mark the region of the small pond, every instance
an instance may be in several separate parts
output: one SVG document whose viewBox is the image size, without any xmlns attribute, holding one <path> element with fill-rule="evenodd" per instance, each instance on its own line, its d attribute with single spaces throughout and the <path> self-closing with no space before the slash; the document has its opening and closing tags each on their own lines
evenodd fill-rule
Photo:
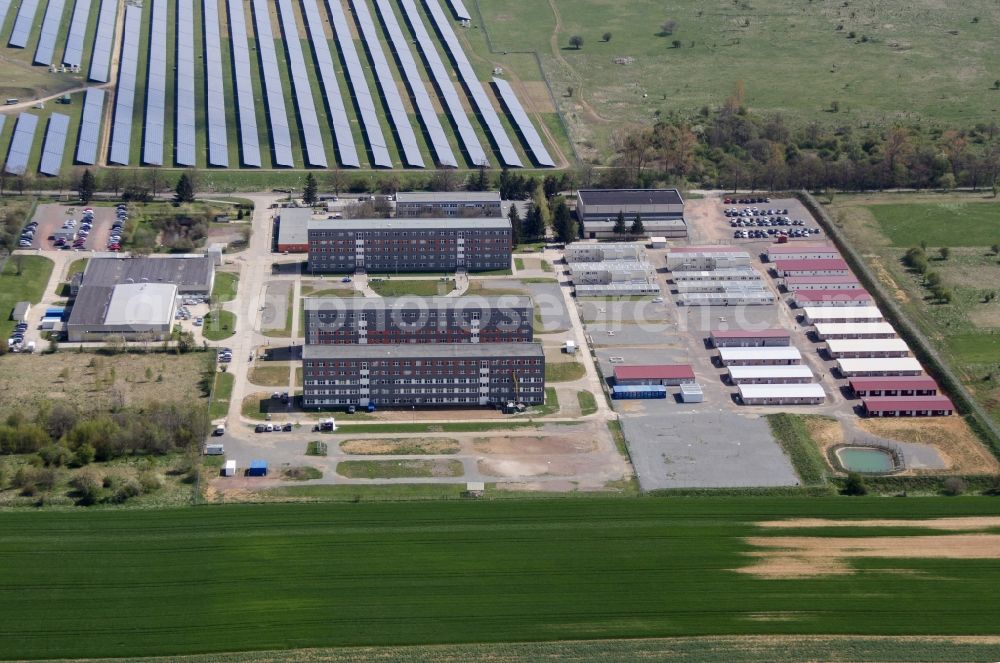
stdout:
<svg viewBox="0 0 1000 663">
<path fill-rule="evenodd" d="M 895 468 L 893 457 L 887 450 L 870 447 L 843 447 L 836 450 L 837 457 L 844 468 L 849 471 L 869 473 L 885 473 L 892 472 Z"/>
</svg>

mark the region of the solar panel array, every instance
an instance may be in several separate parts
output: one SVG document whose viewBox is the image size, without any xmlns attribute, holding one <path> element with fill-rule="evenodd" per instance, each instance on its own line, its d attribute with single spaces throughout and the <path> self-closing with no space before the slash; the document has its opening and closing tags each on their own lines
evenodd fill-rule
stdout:
<svg viewBox="0 0 1000 663">
<path fill-rule="evenodd" d="M 164 149 L 163 143 L 165 119 L 167 47 L 166 39 L 167 33 L 167 0 L 153 0 L 146 92 L 144 141 L 142 161 L 147 164 L 162 165 Z"/>
<path fill-rule="evenodd" d="M 493 83 L 515 124 L 524 138 L 536 161 L 539 165 L 551 167 L 556 166 L 543 142 L 508 81 L 493 77 Z"/>
<path fill-rule="evenodd" d="M 463 0 L 449 0 L 450 4 L 455 15 L 460 20 L 467 21 L 471 21 L 471 16 L 462 1 Z"/>
<path fill-rule="evenodd" d="M 43 147 L 40 164 L 40 172 L 52 176 L 56 176 L 60 174 L 69 126 L 70 116 L 60 113 L 51 113 Z"/>
<path fill-rule="evenodd" d="M 246 28 L 246 19 L 242 0 L 227 0 L 230 26 L 230 36 L 237 97 L 237 108 L 239 117 L 242 155 L 242 163 L 246 166 L 261 167 L 261 159 L 256 116 L 256 107 L 253 95 L 250 58 Z"/>
<path fill-rule="evenodd" d="M 321 81 L 334 134 L 336 139 L 340 161 L 345 166 L 360 167 L 360 160 L 353 139 L 352 130 L 337 80 L 328 41 L 325 35 L 322 18 L 315 0 L 302 0 L 303 11 L 318 67 Z"/>
<path fill-rule="evenodd" d="M 451 54 L 461 77 L 500 153 L 500 159 L 505 165 L 519 167 L 523 165 L 480 81 L 468 60 L 448 18 L 442 10 L 438 0 L 423 0 L 441 35 L 446 47 Z"/>
<path fill-rule="evenodd" d="M 12 0 L 0 0 L 0 26 L 3 26 L 5 24 L 7 15 Z"/>
<path fill-rule="evenodd" d="M 180 166 L 196 166 L 196 123 L 195 104 L 194 19 L 193 0 L 178 0 L 177 6 L 176 63 L 176 99 L 175 160 Z M 210 115 L 207 120 L 213 121 Z"/>
<path fill-rule="evenodd" d="M 38 122 L 38 116 L 27 113 L 21 113 L 18 117 L 8 154 L 5 169 L 8 174 L 21 175 L 26 172 L 29 158 Z"/>
<path fill-rule="evenodd" d="M 295 20 L 291 0 L 277 0 L 283 33 L 293 37 L 284 40 L 292 76 L 293 91 L 299 114 L 299 121 L 305 144 L 305 158 L 307 165 L 326 168 L 328 164 L 308 75 Z"/>
<path fill-rule="evenodd" d="M 429 136 L 437 160 L 441 165 L 457 167 L 458 163 L 447 138 L 408 45 L 391 6 L 387 0 L 375 0 L 377 9 L 385 26 L 402 71 L 412 95 L 419 116 Z"/>
<path fill-rule="evenodd" d="M 213 166 L 225 167 L 229 166 L 225 94 L 224 89 L 219 21 L 217 0 L 203 0 L 205 35 L 205 58 L 208 124 L 208 163 Z M 194 97 L 192 94 L 190 111 L 193 121 L 194 115 Z M 190 147 L 190 158 L 194 161 L 194 147 L 193 142 Z M 180 100 L 178 100 L 178 117 L 181 110 Z M 181 6 L 191 0 L 180 0 Z"/>
<path fill-rule="evenodd" d="M 118 2 L 115 0 L 101 0 L 97 28 L 95 36 L 90 71 L 88 76 L 90 80 L 107 83 L 109 79 L 110 60 L 112 53 Z"/>
<path fill-rule="evenodd" d="M 454 123 L 471 162 L 476 165 L 488 164 L 488 158 L 463 107 L 457 91 L 444 65 L 439 56 L 434 42 L 426 30 L 416 6 L 412 0 L 399 0 L 416 37 L 429 69 Z M 383 17 L 387 13 L 382 11 Z"/>
<path fill-rule="evenodd" d="M 424 167 L 424 163 L 416 136 L 410 123 L 407 111 L 400 96 L 398 87 L 379 40 L 378 31 L 373 21 L 365 0 L 352 0 L 352 6 L 373 63 L 378 83 L 389 110 L 392 121 L 396 129 L 397 135 L 403 150 L 404 160 L 409 166 Z"/>
<path fill-rule="evenodd" d="M 275 156 L 274 165 L 294 167 L 289 126 L 275 47 L 267 0 L 253 0 L 253 11 L 256 29 L 258 53 L 262 64 L 261 78 L 265 89 L 271 132 L 271 138 Z"/>
<path fill-rule="evenodd" d="M 24 48 L 31 36 L 35 16 L 39 2 L 39 0 L 22 0 L 22 2 L 15 21 L 9 42 L 9 46 Z"/>
<path fill-rule="evenodd" d="M 83 50 L 83 43 L 89 18 L 91 6 L 91 0 L 77 0 L 74 6 L 62 62 L 67 65 L 79 66 L 82 62 Z"/>
<path fill-rule="evenodd" d="M 43 20 L 39 39 L 33 60 L 35 64 L 46 65 L 53 64 L 53 57 L 66 0 L 49 0 Z"/>
<path fill-rule="evenodd" d="M 100 138 L 100 129 L 102 125 L 102 116 L 106 93 L 104 89 L 96 88 L 87 88 L 83 108 L 76 157 L 78 163 L 92 165 L 96 163 L 98 146 Z"/>
<path fill-rule="evenodd" d="M 332 23 L 345 63 L 349 82 L 354 92 L 355 98 L 372 153 L 373 162 L 375 166 L 391 168 L 392 164 L 386 141 L 379 123 L 375 105 L 368 87 L 362 66 L 358 56 L 347 20 L 339 0 L 325 0 L 332 19 Z"/>
<path fill-rule="evenodd" d="M 141 26 L 141 7 L 126 4 L 124 30 L 119 67 L 119 76 L 109 161 L 117 164 L 128 165 L 130 158 L 130 150 L 139 48 L 139 41 Z"/>
<path fill-rule="evenodd" d="M 6 115 L 0 115 L 0 131 L 2 131 L 5 124 L 6 119 Z M 3 9 L 2 5 L 1 7 L 0 5 L 0 9 Z M 4 0 L 0 0 L 1 3 Z"/>
</svg>

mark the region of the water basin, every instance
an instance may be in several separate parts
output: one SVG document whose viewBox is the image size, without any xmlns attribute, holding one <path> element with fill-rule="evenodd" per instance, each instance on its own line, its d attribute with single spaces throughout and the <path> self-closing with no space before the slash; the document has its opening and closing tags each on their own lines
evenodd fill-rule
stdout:
<svg viewBox="0 0 1000 663">
<path fill-rule="evenodd" d="M 867 447 L 843 447 L 836 450 L 837 457 L 843 467 L 849 471 L 869 473 L 888 473 L 895 469 L 893 457 L 889 452 L 882 449 Z"/>
</svg>

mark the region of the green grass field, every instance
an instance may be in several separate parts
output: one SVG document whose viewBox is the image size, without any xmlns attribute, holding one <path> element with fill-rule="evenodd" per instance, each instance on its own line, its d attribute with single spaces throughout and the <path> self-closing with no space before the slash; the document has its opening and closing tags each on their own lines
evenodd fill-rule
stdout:
<svg viewBox="0 0 1000 663">
<path fill-rule="evenodd" d="M 378 479 L 405 478 L 456 477 L 463 475 L 463 467 L 460 461 L 452 460 L 349 460 L 338 463 L 336 471 L 339 475 L 350 478 Z"/>
<path fill-rule="evenodd" d="M 756 634 L 997 635 L 999 566 L 994 559 L 969 560 L 866 558 L 849 561 L 856 574 L 773 580 L 733 571 L 749 563 L 747 536 L 773 536 L 754 521 L 786 517 L 885 518 L 998 515 L 997 501 L 988 498 L 866 499 L 594 499 L 211 506 L 132 513 L 119 511 L 0 513 L 0 552 L 6 569 L 17 569 L 16 585 L 8 578 L 7 587 L 18 599 L 0 603 L 0 651 L 4 658 L 128 657 L 331 646 L 376 646 Z M 780 529 L 778 535 L 876 537 L 941 534 L 920 528 Z"/>
<path fill-rule="evenodd" d="M 443 296 L 455 288 L 455 281 L 451 279 L 429 280 L 402 280 L 388 279 L 369 282 L 370 287 L 379 295 L 383 297 L 414 296 Z"/>
<path fill-rule="evenodd" d="M 209 312 L 204 318 L 204 324 L 202 328 L 202 334 L 206 339 L 214 341 L 223 340 L 231 337 L 235 334 L 236 318 L 235 314 L 230 311 L 221 309 L 215 312 Z"/>
<path fill-rule="evenodd" d="M 225 302 L 233 300 L 236 295 L 238 286 L 239 278 L 238 274 L 234 274 L 229 272 L 216 272 L 212 295 L 220 302 Z"/>
<path fill-rule="evenodd" d="M 895 246 L 916 246 L 923 240 L 930 247 L 989 247 L 1000 242 L 1000 203 L 971 202 L 965 203 L 915 204 L 883 204 L 868 206 L 887 238 Z"/>
<path fill-rule="evenodd" d="M 212 420 L 225 417 L 228 413 L 234 381 L 234 377 L 231 373 L 225 372 L 220 372 L 216 374 L 214 388 L 211 401 L 209 405 L 209 415 Z"/>
<path fill-rule="evenodd" d="M 0 274 L 0 335 L 4 343 L 16 324 L 10 317 L 14 305 L 21 301 L 28 301 L 34 304 L 40 301 L 53 268 L 53 263 L 50 259 L 38 256 L 25 256 L 8 258 Z M 21 275 L 17 274 L 19 261 L 21 266 Z"/>
<path fill-rule="evenodd" d="M 564 382 L 577 380 L 585 376 L 586 370 L 582 363 L 569 361 L 571 362 L 547 362 L 545 368 L 545 380 L 547 383 L 552 382 Z"/>
</svg>

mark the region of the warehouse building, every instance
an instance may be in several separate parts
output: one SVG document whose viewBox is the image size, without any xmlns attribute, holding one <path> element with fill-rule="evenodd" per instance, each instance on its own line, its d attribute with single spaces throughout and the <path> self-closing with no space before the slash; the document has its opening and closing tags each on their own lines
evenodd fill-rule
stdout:
<svg viewBox="0 0 1000 663">
<path fill-rule="evenodd" d="M 933 416 L 951 416 L 954 412 L 954 406 L 951 400 L 944 396 L 927 396 L 923 397 L 908 397 L 866 398 L 862 400 L 862 407 L 866 415 L 872 417 L 910 417 Z"/>
<path fill-rule="evenodd" d="M 723 366 L 776 365 L 796 365 L 801 364 L 802 357 L 800 352 L 795 346 L 770 346 L 766 347 L 718 347 L 720 360 Z"/>
<path fill-rule="evenodd" d="M 762 281 L 761 276 L 753 268 L 747 267 L 745 268 L 727 268 L 712 270 L 686 271 L 673 271 L 670 276 L 671 280 L 678 284 L 690 282 L 707 281 Z"/>
<path fill-rule="evenodd" d="M 728 378 L 731 383 L 736 385 L 743 384 L 802 384 L 811 383 L 814 378 L 811 368 L 805 365 L 767 366 L 750 365 L 746 366 L 730 366 Z"/>
<path fill-rule="evenodd" d="M 891 324 L 884 322 L 875 322 L 871 323 L 819 323 L 815 325 L 818 339 L 823 341 L 847 339 L 890 339 L 898 336 Z"/>
<path fill-rule="evenodd" d="M 700 250 L 693 251 L 689 250 L 672 249 L 666 256 L 666 266 L 671 271 L 711 271 L 723 269 L 750 268 L 750 256 L 746 251 L 736 250 L 731 250 L 725 247 L 701 247 Z"/>
<path fill-rule="evenodd" d="M 645 262 L 646 251 L 643 245 L 636 242 L 612 242 L 608 243 L 586 242 L 575 242 L 565 246 L 564 255 L 566 263 L 585 263 L 621 260 L 641 262 Z"/>
<path fill-rule="evenodd" d="M 849 383 L 852 393 L 858 398 L 873 397 L 933 396 L 939 395 L 939 388 L 935 380 L 929 376 L 921 375 L 916 377 L 898 376 L 859 378 L 850 379 Z"/>
<path fill-rule="evenodd" d="M 695 306 L 745 306 L 768 305 L 774 304 L 776 300 L 775 295 L 769 290 L 762 286 L 755 286 L 738 282 L 732 282 L 720 292 L 686 292 L 678 294 L 677 301 L 678 305 Z"/>
<path fill-rule="evenodd" d="M 814 383 L 808 384 L 739 384 L 739 401 L 746 405 L 778 405 L 819 404 L 825 401 L 826 395 L 821 385 Z"/>
<path fill-rule="evenodd" d="M 812 325 L 823 323 L 856 323 L 879 322 L 884 321 L 884 317 L 877 307 L 872 306 L 856 307 L 810 307 L 803 307 L 805 324 Z"/>
<path fill-rule="evenodd" d="M 511 225 L 506 218 L 491 219 L 421 218 L 417 219 L 379 219 L 313 220 L 308 225 L 309 249 L 308 265 L 311 273 L 331 272 L 350 273 L 357 271 L 379 272 L 450 271 L 465 270 L 470 272 L 509 269 L 511 264 Z"/>
<path fill-rule="evenodd" d="M 715 330 L 711 332 L 710 339 L 712 347 L 757 347 L 790 346 L 790 333 L 783 329 L 764 329 L 755 331 L 747 330 Z"/>
<path fill-rule="evenodd" d="M 847 290 L 835 289 L 826 290 L 805 290 L 797 291 L 793 294 L 792 298 L 798 308 L 813 307 L 848 307 L 869 306 L 873 304 L 873 299 L 869 293 L 862 289 Z"/>
<path fill-rule="evenodd" d="M 174 284 L 179 295 L 210 296 L 214 285 L 215 265 L 212 257 L 205 255 L 185 255 L 178 256 L 134 257 L 94 257 L 89 260 L 83 272 L 75 275 L 71 281 L 71 296 L 76 296 L 82 286 L 112 286 L 120 284 Z"/>
<path fill-rule="evenodd" d="M 364 407 L 504 406 L 508 403 L 542 404 L 544 397 L 545 360 L 541 343 L 449 343 L 445 344 L 359 345 L 308 345 L 303 346 L 304 406 L 317 408 L 354 405 Z"/>
<path fill-rule="evenodd" d="M 851 274 L 850 268 L 844 260 L 837 258 L 827 259 L 799 260 L 779 260 L 774 263 L 776 272 L 779 277 L 800 276 L 843 275 Z"/>
<path fill-rule="evenodd" d="M 920 376 L 924 374 L 919 361 L 910 357 L 903 358 L 847 358 L 837 360 L 837 367 L 841 375 L 846 378 L 865 377 L 901 376 Z"/>
<path fill-rule="evenodd" d="M 138 340 L 157 341 L 169 338 L 176 310 L 177 286 L 173 284 L 153 283 L 134 283 L 113 285 L 86 285 L 81 288 L 75 300 L 66 327 L 69 342 L 105 341 L 109 336 L 118 336 L 130 341 Z"/>
<path fill-rule="evenodd" d="M 910 351 L 905 341 L 898 338 L 888 339 L 834 339 L 827 342 L 828 351 L 832 358 L 864 358 L 868 357 L 877 358 L 894 358 L 910 356 Z"/>
<path fill-rule="evenodd" d="M 787 243 L 771 245 L 767 251 L 768 262 L 776 262 L 780 260 L 799 260 L 832 259 L 841 257 L 840 253 L 834 246 L 827 244 L 810 244 Z"/>
<path fill-rule="evenodd" d="M 482 217 L 502 217 L 501 193 L 493 191 L 476 192 L 472 191 L 456 191 L 454 192 L 398 192 L 395 197 L 396 201 L 396 216 L 402 218 L 429 217 L 467 218 Z"/>
<path fill-rule="evenodd" d="M 790 276 L 783 279 L 783 285 L 788 292 L 797 292 L 805 290 L 827 290 L 831 289 L 842 290 L 851 290 L 862 289 L 861 285 L 853 274 L 841 274 L 837 275 L 805 276 Z"/>
<path fill-rule="evenodd" d="M 682 384 L 696 382 L 695 374 L 691 365 L 684 364 L 672 365 L 615 365 L 614 370 L 614 384 L 623 386 L 628 385 L 649 385 L 678 386 Z"/>
<path fill-rule="evenodd" d="M 626 225 L 630 227 L 637 215 L 641 217 L 644 230 L 643 237 L 658 236 L 673 238 L 687 237 L 687 227 L 683 217 L 684 202 L 677 189 L 582 189 L 577 191 L 577 215 L 587 239 L 615 239 L 614 225 L 620 213 L 624 215 Z"/>
<path fill-rule="evenodd" d="M 504 296 L 359 298 L 309 297 L 303 298 L 305 342 L 311 345 L 434 343 L 521 343 L 533 341 L 533 301 L 527 296 L 502 295 Z"/>
<path fill-rule="evenodd" d="M 279 253 L 307 253 L 309 248 L 308 237 L 308 226 L 313 217 L 312 210 L 307 208 L 281 208 L 276 221 L 277 225 L 277 239 L 275 243 L 276 249 Z"/>
</svg>

